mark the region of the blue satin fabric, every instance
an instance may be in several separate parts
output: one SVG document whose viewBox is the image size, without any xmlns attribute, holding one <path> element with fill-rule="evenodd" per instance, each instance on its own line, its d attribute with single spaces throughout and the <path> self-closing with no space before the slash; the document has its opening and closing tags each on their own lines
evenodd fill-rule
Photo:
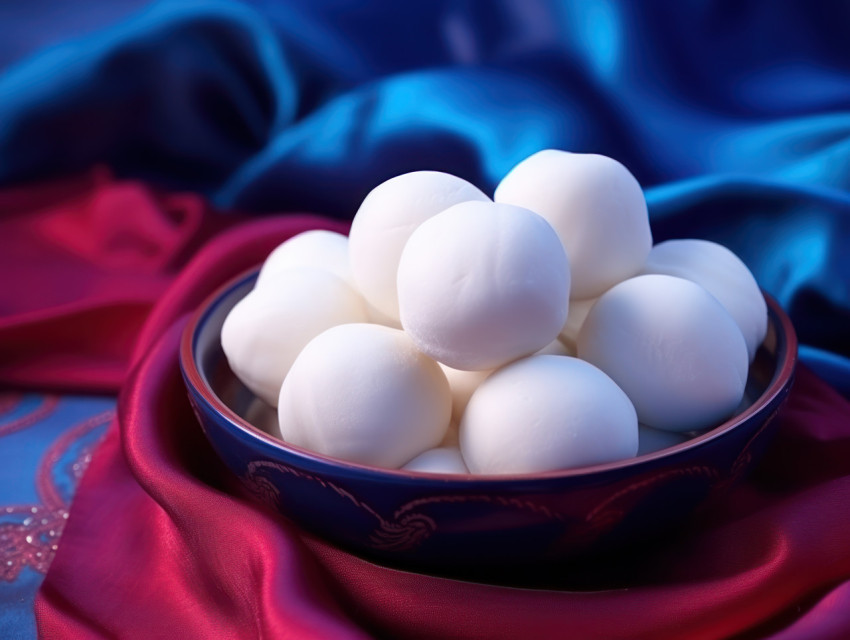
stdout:
<svg viewBox="0 0 850 640">
<path fill-rule="evenodd" d="M 252 3 L 79 0 L 73 3 L 32 0 L 0 3 L 0 186 L 81 171 L 98 162 L 110 165 L 118 174 L 152 181 L 168 188 L 200 191 L 227 209 L 268 211 L 307 210 L 349 219 L 368 190 L 392 175 L 421 168 L 455 172 L 489 192 L 515 163 L 537 150 L 549 147 L 611 155 L 628 166 L 647 190 L 655 238 L 704 237 L 726 244 L 745 260 L 761 284 L 789 310 L 802 340 L 801 357 L 842 392 L 850 396 L 850 36 L 850 3 L 750 1 L 477 0 L 257 0 Z M 0 506 L 30 501 L 36 460 L 51 441 L 83 413 L 101 411 L 101 400 L 65 399 L 43 424 L 0 442 L 6 481 L 0 484 Z M 31 599 L 41 575 L 29 571 L 0 586 L 0 636 L 32 637 Z"/>
<path fill-rule="evenodd" d="M 646 187 L 656 239 L 703 236 L 727 244 L 749 264 L 760 283 L 790 310 L 804 343 L 842 357 L 850 356 L 850 78 L 850 3 L 783 3 L 763 1 L 649 2 L 509 0 L 493 1 L 343 1 L 169 2 L 147 5 L 107 28 L 93 28 L 124 13 L 94 0 L 86 0 L 67 29 L 58 18 L 41 22 L 36 40 L 66 40 L 28 56 L 14 50 L 21 60 L 0 74 L 0 185 L 35 179 L 108 163 L 121 175 L 150 180 L 170 188 L 199 190 L 226 208 L 267 211 L 304 210 L 351 218 L 364 194 L 381 181 L 401 172 L 429 168 L 457 173 L 490 192 L 514 163 L 545 147 L 606 154 L 622 160 Z M 5 6 L 6 24 L 38 24 L 24 19 L 40 7 Z M 95 29 L 82 37 L 70 37 L 80 30 Z"/>
</svg>

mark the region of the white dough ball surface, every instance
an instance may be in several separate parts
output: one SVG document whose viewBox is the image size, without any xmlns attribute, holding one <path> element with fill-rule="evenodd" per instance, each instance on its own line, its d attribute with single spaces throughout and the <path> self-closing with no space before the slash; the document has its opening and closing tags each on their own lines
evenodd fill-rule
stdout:
<svg viewBox="0 0 850 640">
<path fill-rule="evenodd" d="M 328 328 L 345 323 L 367 321 L 367 311 L 360 296 L 347 284 L 329 272 L 310 268 L 294 268 L 271 276 L 267 286 L 252 291 L 235 305 L 224 321 L 221 334 L 222 349 L 234 374 L 256 395 L 270 405 L 276 406 L 281 385 L 286 375 L 302 348 L 314 337 Z"/>
<path fill-rule="evenodd" d="M 402 254 L 398 270 L 398 292 L 401 324 L 423 353 L 453 368 L 469 370 L 492 369 L 541 349 L 557 337 L 566 320 L 569 302 L 570 272 L 567 257 L 555 231 L 543 218 L 524 208 L 485 202 L 466 202 L 450 208 L 424 222 L 411 235 Z"/>
<path fill-rule="evenodd" d="M 439 447 L 424 452 L 413 459 L 401 468 L 405 470 L 441 474 L 467 474 L 468 470 L 465 464 L 460 451 L 457 447 Z"/>
<path fill-rule="evenodd" d="M 613 285 L 638 273 L 643 265 L 652 245 L 652 239 L 645 199 L 640 185 L 628 169 L 614 159 L 602 155 L 573 153 L 551 149 L 533 154 L 521 162 L 504 177 L 495 192 L 494 201 L 528 208 L 546 218 L 557 231 L 570 259 L 572 278 L 572 297 L 581 299 L 596 297 Z"/>
<path fill-rule="evenodd" d="M 720 301 L 737 323 L 746 341 L 750 363 L 754 358 L 756 351 L 766 336 L 768 321 L 766 302 L 753 275 L 741 259 L 723 245 L 700 239 L 681 239 L 665 241 L 654 246 L 647 259 L 643 270 L 644 274 L 662 274 L 684 278 L 700 285 Z"/>
<path fill-rule="evenodd" d="M 460 448 L 469 470 L 477 474 L 532 473 L 568 469 L 634 457 L 638 447 L 638 424 L 634 409 L 629 399 L 609 377 L 592 365 L 576 358 L 550 355 L 537 355 L 514 362 L 491 374 L 477 389 L 470 400 L 460 426 Z"/>
<path fill-rule="evenodd" d="M 412 232 L 427 219 L 456 204 L 468 201 L 491 201 L 488 197 L 472 184 L 453 175 L 435 171 L 417 171 L 394 177 L 374 188 L 365 198 L 354 217 L 349 236 L 349 259 L 353 277 L 358 289 L 370 305 L 386 318 L 395 319 L 399 317 L 396 277 L 401 253 Z"/>
<path fill-rule="evenodd" d="M 748 371 L 748 361 L 746 344 L 739 328 L 725 308 L 705 289 L 690 281 L 666 275 L 643 275 L 620 283 L 601 296 L 588 315 L 578 336 L 578 355 L 604 371 L 628 394 L 642 423 L 655 428 L 676 431 L 688 431 L 713 426 L 729 416 L 736 408 L 743 397 Z"/>
<path fill-rule="evenodd" d="M 301 267 L 310 267 L 328 271 L 349 284 L 353 283 L 349 266 L 348 247 L 348 238 L 340 233 L 317 229 L 303 232 L 288 239 L 272 251 L 265 261 L 260 271 L 255 287 L 263 288 L 273 281 L 273 276 L 289 269 Z"/>
<path fill-rule="evenodd" d="M 450 421 L 451 397 L 448 383 L 438 364 L 418 351 L 413 343 L 402 331 L 374 324 L 347 324 L 328 329 L 309 342 L 298 356 L 280 390 L 278 414 L 281 433 L 285 441 L 326 455 L 357 463 L 387 468 L 399 468 L 420 453 L 438 446 L 444 437 Z"/>
<path fill-rule="evenodd" d="M 347 236 L 327 230 L 310 230 L 292 237 L 280 245 L 268 256 L 259 273 L 255 287 L 264 289 L 273 282 L 277 274 L 295 268 L 308 267 L 327 271 L 340 278 L 356 290 L 350 266 Z M 401 325 L 396 317 L 387 316 L 363 299 L 370 322 L 401 329 Z"/>
</svg>

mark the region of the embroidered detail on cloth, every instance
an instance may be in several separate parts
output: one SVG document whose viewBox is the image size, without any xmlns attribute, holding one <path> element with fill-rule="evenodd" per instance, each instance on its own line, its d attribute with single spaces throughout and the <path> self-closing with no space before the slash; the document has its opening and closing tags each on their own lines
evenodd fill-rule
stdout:
<svg viewBox="0 0 850 640">
<path fill-rule="evenodd" d="M 22 398 L 22 393 L 4 393 L 0 398 L 0 420 L 7 414 L 15 410 L 19 405 Z"/>
<path fill-rule="evenodd" d="M 6 436 L 30 427 L 36 424 L 54 412 L 58 403 L 58 398 L 55 396 L 44 396 L 43 400 L 36 408 L 22 416 L 13 420 L 0 424 L 0 437 Z M 20 404 L 23 398 L 18 394 L 8 394 L 0 400 L 0 417 L 4 414 L 13 412 Z"/>
<path fill-rule="evenodd" d="M 16 580 L 21 571 L 27 566 L 40 573 L 46 573 L 58 547 L 58 542 L 68 516 L 69 500 L 64 497 L 54 477 L 55 473 L 65 473 L 74 487 L 82 476 L 91 458 L 92 452 L 99 438 L 84 442 L 85 437 L 112 420 L 115 414 L 114 410 L 107 410 L 90 417 L 67 430 L 53 442 L 42 459 L 35 477 L 36 488 L 40 503 L 0 507 L 0 578 L 8 582 Z M 0 437 L 34 424 L 52 412 L 58 402 L 58 398 L 48 395 L 41 404 L 28 414 L 13 421 L 0 425 Z M 80 447 L 72 460 L 63 467 L 59 464 L 76 445 Z"/>
</svg>

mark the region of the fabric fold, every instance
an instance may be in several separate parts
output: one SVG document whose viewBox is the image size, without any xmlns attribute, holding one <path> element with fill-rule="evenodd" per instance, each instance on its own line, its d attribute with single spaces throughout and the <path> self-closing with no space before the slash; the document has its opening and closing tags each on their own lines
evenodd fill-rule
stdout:
<svg viewBox="0 0 850 640">
<path fill-rule="evenodd" d="M 281 240 L 308 227 L 344 231 L 363 197 L 383 180 L 408 170 L 444 170 L 471 181 L 490 194 L 512 165 L 544 147 L 605 154 L 624 162 L 646 191 L 655 239 L 695 237 L 718 241 L 735 251 L 790 315 L 801 340 L 803 360 L 841 392 L 850 394 L 850 90 L 847 45 L 848 3 L 684 2 L 660 10 L 655 4 L 575 0 L 494 0 L 488 3 L 436 1 L 426 3 L 160 0 L 135 12 L 87 0 L 72 9 L 22 2 L 0 6 L 0 61 L 20 60 L 0 72 L 0 387 L 21 390 L 121 394 L 119 413 L 84 479 L 36 607 L 42 637 L 192 638 L 349 637 L 436 638 L 562 637 L 565 632 L 588 638 L 850 637 L 848 604 L 850 411 L 847 400 L 802 365 L 772 446 L 752 475 L 702 518 L 600 571 L 605 588 L 544 591 L 480 585 L 405 573 L 371 564 L 303 534 L 276 515 L 238 497 L 230 474 L 212 453 L 186 401 L 177 367 L 176 343 L 186 316 L 223 281 L 257 264 Z M 248 220 L 249 213 L 311 211 L 330 217 L 291 215 Z"/>
<path fill-rule="evenodd" d="M 776 440 L 754 475 L 688 529 L 666 537 L 619 567 L 606 567 L 608 585 L 604 589 L 580 591 L 512 589 L 410 574 L 372 564 L 298 532 L 280 517 L 237 496 L 231 476 L 211 450 L 188 406 L 177 363 L 177 345 L 186 316 L 212 289 L 249 266 L 287 236 L 323 223 L 316 217 L 287 216 L 240 225 L 207 245 L 181 274 L 152 313 L 135 351 L 130 377 L 122 390 L 117 420 L 82 482 L 61 545 L 36 604 L 40 633 L 46 637 L 71 637 L 75 625 L 92 625 L 104 635 L 153 638 L 180 635 L 215 638 L 305 637 L 354 637 L 364 633 L 391 637 L 506 638 L 529 634 L 556 638 L 568 628 L 581 637 L 714 638 L 780 629 L 788 623 L 787 611 L 850 574 L 850 557 L 844 551 L 850 518 L 841 505 L 850 499 L 850 456 L 841 455 L 850 434 L 850 404 L 803 367 L 781 418 Z M 832 597 L 811 608 L 811 616 L 832 615 Z"/>
</svg>

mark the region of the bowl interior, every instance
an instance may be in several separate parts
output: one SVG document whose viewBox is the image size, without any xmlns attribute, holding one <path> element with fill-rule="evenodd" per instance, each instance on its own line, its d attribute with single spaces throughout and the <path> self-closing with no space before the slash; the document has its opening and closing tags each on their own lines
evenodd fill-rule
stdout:
<svg viewBox="0 0 850 640">
<path fill-rule="evenodd" d="M 239 428 L 268 444 L 293 454 L 358 471 L 431 481 L 439 476 L 414 472 L 380 469 L 356 464 L 308 451 L 273 438 L 256 425 L 258 398 L 238 380 L 229 367 L 220 345 L 221 327 L 231 308 L 253 288 L 259 269 L 255 269 L 234 279 L 216 292 L 200 310 L 190 327 L 192 352 L 199 375 L 206 387 L 205 391 L 221 413 Z M 577 475 L 617 469 L 655 459 L 699 444 L 722 435 L 769 404 L 791 377 L 796 357 L 796 344 L 790 321 L 775 301 L 767 295 L 769 318 L 768 333 L 750 366 L 744 396 L 733 416 L 720 425 L 700 433 L 690 434 L 691 438 L 681 444 L 626 460 L 589 467 L 521 476 L 442 476 L 455 480 L 500 482 Z"/>
<path fill-rule="evenodd" d="M 684 523 L 695 510 L 712 503 L 748 469 L 768 441 L 772 419 L 790 389 L 796 358 L 796 338 L 788 317 L 768 295 L 769 331 L 750 369 L 744 397 L 733 418 L 676 446 L 621 461 L 563 471 L 518 475 L 439 475 L 369 467 L 331 458 L 279 441 L 256 426 L 258 399 L 232 374 L 220 345 L 220 329 L 230 309 L 253 288 L 257 269 L 227 282 L 202 305 L 187 325 L 181 349 L 181 365 L 202 425 L 218 453 L 253 496 L 276 509 L 304 530 L 372 561 L 402 569 L 448 577 L 539 587 L 551 583 L 563 589 L 566 582 L 578 587 L 624 584 L 622 571 L 605 574 L 604 566 L 623 566 L 624 550 L 649 543 Z M 255 477 L 252 468 L 266 470 Z"/>
</svg>

